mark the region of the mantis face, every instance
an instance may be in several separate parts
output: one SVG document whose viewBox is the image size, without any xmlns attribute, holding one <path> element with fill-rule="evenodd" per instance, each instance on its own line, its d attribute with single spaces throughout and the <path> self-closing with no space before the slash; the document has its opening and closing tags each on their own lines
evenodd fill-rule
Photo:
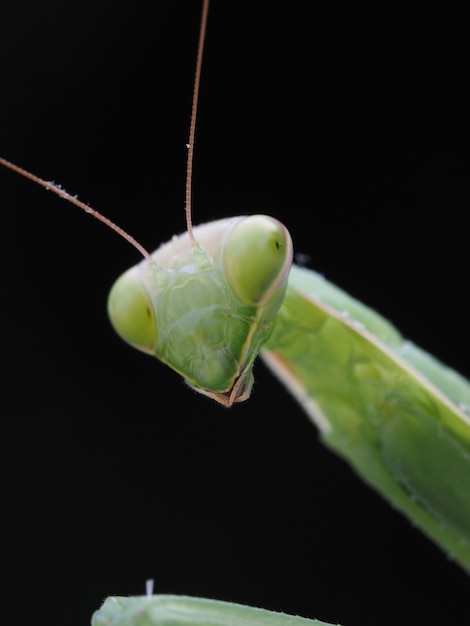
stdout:
<svg viewBox="0 0 470 626">
<path fill-rule="evenodd" d="M 275 219 L 260 214 L 217 221 L 195 228 L 194 234 L 198 243 L 192 244 L 187 234 L 180 235 L 158 249 L 152 256 L 153 264 L 145 260 L 124 273 L 112 287 L 108 302 L 108 311 L 113 327 L 124 340 L 136 348 L 155 356 L 181 374 L 191 387 L 226 406 L 249 398 L 253 382 L 252 363 L 271 334 L 276 316 L 283 301 L 292 260 L 292 242 L 287 229 Z"/>
</svg>

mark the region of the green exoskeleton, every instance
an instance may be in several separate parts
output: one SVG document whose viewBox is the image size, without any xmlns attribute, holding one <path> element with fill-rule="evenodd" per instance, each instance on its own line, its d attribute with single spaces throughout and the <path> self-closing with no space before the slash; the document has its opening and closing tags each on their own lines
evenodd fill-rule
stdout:
<svg viewBox="0 0 470 626">
<path fill-rule="evenodd" d="M 292 245 L 288 231 L 277 221 L 266 216 L 250 216 L 217 221 L 195 228 L 196 246 L 186 233 L 158 249 L 152 256 L 152 264 L 145 260 L 118 278 L 109 296 L 109 314 L 116 331 L 131 345 L 156 356 L 181 374 L 191 387 L 227 406 L 248 398 L 253 381 L 252 366 L 259 351 L 269 367 L 284 382 L 317 425 L 326 444 L 349 461 L 363 479 L 376 488 L 418 525 L 461 565 L 470 571 L 470 386 L 467 380 L 403 338 L 388 321 L 310 270 L 291 265 Z"/>
</svg>

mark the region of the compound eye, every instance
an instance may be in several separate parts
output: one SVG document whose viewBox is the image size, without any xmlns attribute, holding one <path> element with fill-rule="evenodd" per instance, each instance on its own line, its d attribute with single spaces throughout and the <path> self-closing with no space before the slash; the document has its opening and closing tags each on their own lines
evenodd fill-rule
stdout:
<svg viewBox="0 0 470 626">
<path fill-rule="evenodd" d="M 134 347 L 144 352 L 155 355 L 157 342 L 157 328 L 153 304 L 147 291 L 132 268 L 120 276 L 114 284 L 108 297 L 108 315 L 115 330 L 121 338 Z"/>
<path fill-rule="evenodd" d="M 292 262 L 292 242 L 288 231 L 281 223 L 273 218 L 263 215 L 254 215 L 243 219 L 234 226 L 226 244 L 226 249 L 224 253 L 224 267 L 226 276 L 233 291 L 242 302 L 248 305 L 255 305 L 260 304 L 267 300 L 286 278 Z"/>
</svg>

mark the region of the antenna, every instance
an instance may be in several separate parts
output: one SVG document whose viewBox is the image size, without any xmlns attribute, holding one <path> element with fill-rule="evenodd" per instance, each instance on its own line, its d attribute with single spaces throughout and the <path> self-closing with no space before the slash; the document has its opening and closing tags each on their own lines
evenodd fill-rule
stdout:
<svg viewBox="0 0 470 626">
<path fill-rule="evenodd" d="M 186 182 L 186 198 L 185 205 L 187 229 L 192 245 L 197 246 L 193 233 L 191 213 L 191 188 L 195 133 L 199 88 L 206 28 L 209 4 L 209 0 L 203 0 L 203 4 L 197 56 L 189 136 Z M 14 164 L 6 159 L 0 157 L 0 164 L 52 192 L 90 214 L 103 223 L 118 234 L 139 251 L 146 260 L 153 265 L 156 265 L 149 252 L 136 240 L 119 226 L 106 217 L 63 189 L 57 184 L 51 181 L 47 181 Z"/>
<path fill-rule="evenodd" d="M 58 185 L 53 182 L 45 180 L 14 164 L 0 156 L 0 163 L 9 169 L 32 181 L 62 198 L 73 204 L 102 222 L 117 233 L 137 249 L 151 264 L 155 263 L 150 254 L 139 242 L 112 221 L 80 200 L 76 196 L 72 196 Z"/>
<path fill-rule="evenodd" d="M 191 204 L 192 176 L 194 147 L 196 122 L 200 80 L 204 45 L 209 4 L 209 0 L 203 0 L 203 4 L 198 46 L 194 86 L 188 146 L 187 166 L 186 177 L 186 198 L 185 205 L 187 230 L 192 244 L 196 246 L 192 225 Z"/>
</svg>

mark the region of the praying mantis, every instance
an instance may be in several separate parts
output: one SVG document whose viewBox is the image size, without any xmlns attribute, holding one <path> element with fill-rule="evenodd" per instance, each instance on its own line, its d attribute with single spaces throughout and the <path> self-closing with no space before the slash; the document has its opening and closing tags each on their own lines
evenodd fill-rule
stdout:
<svg viewBox="0 0 470 626">
<path fill-rule="evenodd" d="M 346 157 L 343 151 L 342 158 L 334 159 L 328 151 L 326 161 L 330 160 L 329 166 L 324 164 L 323 159 L 325 152 L 320 149 L 312 154 L 312 142 L 307 129 L 305 138 L 305 121 L 303 129 L 304 135 L 302 142 L 304 147 L 299 154 L 295 167 L 289 164 L 287 157 L 284 157 L 283 162 L 279 165 L 277 159 L 272 159 L 268 153 L 271 149 L 266 147 L 266 136 L 263 137 L 261 153 L 256 165 L 258 182 L 259 186 L 257 191 L 252 194 L 249 186 L 247 185 L 237 192 L 226 203 L 225 201 L 229 193 L 227 189 L 233 194 L 235 178 L 240 179 L 239 174 L 232 179 L 228 174 L 224 174 L 226 184 L 224 190 L 212 189 L 213 201 L 209 203 L 206 214 L 198 216 L 198 221 L 221 217 L 220 211 L 221 197 L 227 206 L 227 213 L 235 214 L 240 212 L 240 202 L 247 196 L 256 204 L 256 211 L 267 212 L 267 206 L 271 203 L 276 205 L 275 216 L 288 224 L 294 236 L 295 247 L 312 255 L 311 265 L 316 267 L 335 283 L 339 284 L 376 308 L 385 313 L 387 317 L 391 318 L 406 335 L 413 338 L 419 345 L 423 345 L 431 352 L 439 355 L 444 362 L 449 362 L 458 369 L 465 373 L 466 363 L 463 347 L 466 341 L 462 337 L 460 329 L 457 335 L 458 320 L 460 319 L 460 327 L 465 329 L 465 318 L 459 308 L 454 306 L 451 314 L 452 322 L 447 325 L 441 344 L 434 347 L 431 342 L 438 342 L 437 334 L 437 327 L 442 326 L 442 321 L 449 312 L 449 306 L 443 303 L 452 299 L 452 294 L 460 289 L 457 273 L 459 267 L 464 267 L 465 259 L 465 233 L 459 226 L 459 218 L 457 213 L 452 213 L 453 207 L 445 205 L 445 198 L 441 199 L 443 208 L 438 218 L 432 216 L 426 207 L 410 214 L 408 205 L 407 210 L 401 209 L 404 215 L 393 216 L 393 210 L 395 206 L 404 206 L 399 201 L 399 195 L 397 189 L 392 189 L 395 179 L 393 175 L 388 178 L 379 176 L 380 182 L 385 182 L 385 187 L 388 193 L 392 195 L 392 199 L 382 200 L 386 192 L 382 190 L 379 192 L 379 183 L 374 179 L 381 170 L 376 164 L 376 157 L 360 161 L 362 165 L 366 162 L 372 167 L 370 177 L 372 181 L 373 190 L 363 191 L 366 187 L 365 181 L 359 177 L 360 182 L 353 181 L 353 173 L 361 173 L 362 169 L 357 162 L 357 170 L 353 165 L 357 152 L 350 149 L 348 142 L 340 143 L 346 150 Z M 41 245 L 31 236 L 26 235 L 27 239 L 26 249 L 36 251 L 33 255 L 34 260 L 40 258 L 42 266 L 47 265 L 48 252 L 46 248 L 54 252 L 54 257 L 50 262 L 48 273 L 52 278 L 53 285 L 43 285 L 43 289 L 49 293 L 51 298 L 57 297 L 60 292 L 62 305 L 55 310 L 66 311 L 69 317 L 72 307 L 76 306 L 75 294 L 78 287 L 81 301 L 92 300 L 97 289 L 102 287 L 103 282 L 112 282 L 116 273 L 116 260 L 119 256 L 123 268 L 135 261 L 134 257 L 130 262 L 120 254 L 129 254 L 129 259 L 132 253 L 122 252 L 122 244 L 116 243 L 109 243 L 111 247 L 107 254 L 103 254 L 102 232 L 98 235 L 90 234 L 91 229 L 88 225 L 82 229 L 80 218 L 69 217 L 59 218 L 66 220 L 60 228 L 61 233 L 59 238 L 56 233 L 58 229 L 56 216 L 52 222 L 50 207 L 46 212 L 41 210 L 40 219 L 36 214 L 33 218 L 33 225 L 41 227 L 42 239 Z M 181 215 L 176 219 L 167 217 L 172 203 L 168 200 L 166 206 L 164 200 L 163 205 L 168 207 L 164 217 L 161 208 L 156 216 L 149 215 L 153 209 L 147 207 L 162 206 L 159 191 L 155 191 L 155 185 L 153 181 L 145 200 L 145 209 L 142 214 L 138 213 L 134 205 L 144 204 L 143 195 L 138 197 L 137 202 L 132 203 L 132 212 L 136 221 L 140 222 L 145 237 L 150 239 L 149 245 L 153 245 L 155 236 L 159 240 L 169 239 L 173 231 L 178 232 L 182 230 Z M 268 424 L 272 431 L 276 431 L 278 421 L 274 409 L 267 409 L 267 400 L 263 392 L 264 401 L 260 397 L 262 391 L 270 382 L 262 372 L 261 368 L 257 368 L 256 373 L 257 382 L 251 403 L 256 403 L 254 410 L 257 417 L 244 417 L 242 411 L 250 411 L 249 406 L 236 409 L 236 419 L 244 421 L 244 431 L 251 432 L 254 441 L 253 446 L 263 446 L 262 442 L 266 440 L 266 431 Z M 415 193 L 421 194 L 427 199 L 435 196 L 425 188 L 435 177 L 435 173 L 448 162 L 444 159 L 443 164 L 438 158 L 425 155 L 420 163 L 422 168 L 416 174 L 414 169 L 410 170 L 418 177 L 423 176 L 422 186 L 417 182 L 414 187 L 408 180 L 410 186 L 405 188 L 405 197 L 408 191 L 407 202 L 411 194 Z M 88 197 L 92 196 L 87 189 L 82 186 L 80 166 L 74 167 L 76 174 L 71 171 L 69 174 L 65 175 L 60 167 L 50 165 L 47 169 L 51 171 L 52 175 L 65 184 L 67 188 L 79 188 L 81 197 Z M 53 326 L 49 315 L 46 315 L 45 311 L 41 309 L 38 313 L 41 322 L 45 324 L 46 334 L 50 336 L 57 332 L 62 338 L 68 336 L 70 325 L 70 318 L 66 324 L 61 315 L 59 320 L 54 314 Z M 201 439 L 203 434 L 209 436 L 209 425 L 219 433 L 223 427 L 220 423 L 220 410 L 210 406 L 205 403 L 201 409 L 208 422 L 206 427 L 199 424 Z M 84 350 L 84 337 L 80 334 L 78 339 L 75 340 L 73 350 L 75 358 L 82 365 L 82 370 L 75 372 L 73 364 L 71 371 L 78 377 L 86 373 L 90 357 L 90 349 Z M 357 198 L 357 191 L 362 192 L 364 200 L 366 206 L 376 206 L 376 201 L 381 207 L 381 211 L 377 210 L 377 214 L 374 220 L 374 224 L 368 224 L 368 229 L 364 226 L 368 221 L 361 209 L 360 203 L 350 198 Z M 411 259 L 409 251 L 400 255 L 392 254 L 393 260 L 388 264 L 387 254 L 396 249 L 397 239 L 400 239 L 400 234 L 408 242 L 413 241 L 407 245 L 416 250 L 416 260 Z M 124 206 L 116 209 L 118 213 L 116 220 L 120 223 L 125 223 L 129 230 L 136 232 L 140 240 L 139 228 L 127 224 L 126 220 L 119 216 L 119 211 L 123 211 L 122 215 L 128 215 L 130 211 L 131 192 L 122 192 L 123 194 L 129 193 L 128 199 L 124 199 Z M 452 239 L 452 246 L 446 247 L 446 252 L 442 254 L 442 259 L 434 258 L 436 243 L 432 243 L 432 251 L 430 255 L 430 242 L 436 242 L 436 238 L 442 240 L 446 238 Z M 289 408 L 282 410 L 290 412 L 295 410 L 292 406 L 288 397 L 282 390 L 274 391 L 270 392 L 273 398 L 273 405 L 279 407 L 282 400 L 284 408 L 289 401 Z M 316 191 L 315 202 L 310 205 L 308 218 L 305 217 L 306 198 L 310 198 L 312 183 L 312 169 L 318 173 L 314 178 L 318 187 Z M 251 148 L 242 153 L 244 165 L 248 180 L 255 177 L 255 169 L 250 163 Z M 272 189 L 272 182 L 267 185 L 267 180 L 279 179 L 278 173 L 281 166 L 287 166 L 284 168 L 285 176 L 279 198 L 276 190 Z M 97 402 L 103 414 L 106 410 L 105 393 L 97 391 L 98 387 L 93 383 L 89 383 L 98 396 L 98 400 L 89 399 L 88 406 L 93 407 L 92 401 Z M 94 316 L 90 314 L 88 306 L 77 319 L 73 326 L 77 332 L 81 333 L 88 318 Z M 148 391 L 141 391 L 137 394 L 131 394 L 132 401 L 136 406 L 135 411 L 140 414 L 140 418 L 134 415 L 134 419 L 143 420 L 142 414 L 143 410 L 139 403 Z M 53 349 L 53 354 L 58 360 L 62 360 L 60 368 L 63 368 L 66 356 L 70 351 L 69 344 L 66 351 L 60 344 Z M 449 572 L 454 572 L 452 565 L 447 571 L 448 564 L 442 561 L 439 554 L 439 567 L 435 572 L 440 572 L 442 576 L 448 582 L 450 578 Z M 360 224 L 359 228 L 364 236 L 365 243 L 350 242 L 351 233 L 356 224 Z M 34 345 L 44 350 L 49 349 L 38 340 L 36 333 L 32 332 L 36 328 L 36 323 L 33 328 L 28 325 L 28 336 L 33 338 Z M 442 274 L 445 259 L 449 262 L 445 274 L 445 281 L 442 277 L 439 283 L 439 295 L 436 303 L 435 292 L 435 279 Z M 253 432 L 255 420 L 259 418 L 263 416 L 264 435 L 257 435 Z M 82 242 L 86 242 L 86 246 L 79 245 L 79 254 L 71 255 L 70 247 L 71 241 L 76 238 Z M 314 610 L 302 606 L 297 609 L 291 604 L 288 612 L 294 612 L 298 610 L 304 614 L 314 615 L 318 613 L 318 609 Z M 338 224 L 338 216 L 333 215 L 334 208 L 338 206 L 338 201 L 344 198 L 344 209 L 341 213 L 342 224 Z M 413 314 L 410 319 L 406 319 L 406 314 L 411 311 L 421 311 L 422 301 L 426 302 L 426 314 L 417 316 Z M 28 282 L 36 299 L 45 299 L 44 291 L 42 295 L 36 291 L 34 276 Z M 444 195 L 445 177 L 441 179 L 437 176 L 437 194 Z M 199 164 L 204 161 L 205 154 L 203 144 L 198 145 L 198 168 L 202 168 Z M 451 164 L 447 165 L 453 172 L 452 178 L 456 179 L 457 189 L 459 185 L 459 168 Z M 162 388 L 169 389 L 171 382 L 165 383 L 163 378 L 163 368 L 159 368 L 159 387 L 161 382 Z M 106 336 L 105 321 L 98 323 L 96 333 L 102 336 Z M 40 360 L 35 357 L 34 362 L 38 371 L 31 371 L 30 380 L 34 381 L 41 365 Z M 30 276 L 30 262 L 25 262 L 19 275 Z M 114 407 L 115 419 L 118 423 L 123 418 L 119 417 L 119 404 L 116 400 L 112 405 Z M 268 107 L 262 106 L 255 104 L 259 97 L 254 97 L 254 107 L 258 116 Z M 291 114 L 286 116 L 290 123 L 296 123 L 295 115 L 296 109 L 288 109 Z M 336 570 L 334 574 L 334 580 L 338 580 L 338 569 L 341 557 L 335 558 L 332 554 L 331 559 L 336 561 Z M 43 165 L 36 164 L 32 161 L 28 166 L 34 171 L 43 171 Z M 111 182 L 102 182 L 105 192 L 103 196 L 109 197 L 109 191 L 111 187 Z M 19 319 L 31 325 L 30 317 L 22 310 Z M 75 285 L 73 290 L 67 291 L 71 275 L 79 277 L 74 280 Z M 385 149 L 380 154 L 388 165 L 394 162 L 392 156 L 385 157 Z M 149 389 L 150 382 L 135 385 L 134 392 L 138 389 Z M 400 583 L 396 579 L 411 565 L 405 564 L 401 572 L 395 572 L 395 585 Z M 276 478 L 281 479 L 280 471 L 275 468 L 275 458 L 273 454 L 273 471 Z M 420 334 L 426 332 L 424 327 L 428 322 L 433 331 L 421 338 Z M 311 433 L 311 456 L 322 454 L 313 450 L 314 433 Z M 384 220 L 392 229 L 393 233 L 390 237 L 384 230 Z M 252 598 L 251 603 L 256 604 L 260 603 L 266 605 L 266 600 L 262 598 Z M 149 421 L 156 419 L 153 408 L 147 409 Z M 83 275 L 87 276 L 87 288 L 76 286 L 83 279 Z M 340 186 L 344 186 L 344 192 L 339 193 L 335 183 L 336 179 L 342 181 Z M 99 206 L 103 204 L 101 195 L 98 191 L 98 200 L 93 199 L 93 204 Z M 68 258 L 67 263 L 62 264 L 58 269 L 57 257 Z M 150 393 L 153 397 L 152 407 L 154 406 L 155 398 L 155 382 L 153 382 Z M 119 372 L 111 365 L 112 374 L 122 379 L 123 374 Z M 286 431 L 289 427 L 285 426 L 285 415 L 284 417 L 283 436 L 279 434 L 280 443 L 286 435 Z M 229 153 L 226 136 L 222 135 L 224 139 L 223 153 Z M 292 474 L 288 473 L 292 481 L 299 480 L 299 471 Z M 66 404 L 67 394 L 59 389 L 57 392 Z M 102 160 L 100 174 L 103 181 L 108 181 L 103 171 L 104 164 Z M 307 434 L 304 430 L 296 445 L 300 446 Z M 310 80 L 312 75 L 317 74 L 310 66 L 306 80 Z M 61 151 L 60 156 L 56 157 L 57 161 L 64 162 L 68 160 Z M 181 384 L 173 391 L 176 396 L 182 395 Z M 234 440 L 239 443 L 243 441 L 241 433 L 236 436 L 232 433 Z M 137 356 L 132 365 L 140 371 L 145 367 L 137 364 Z M 73 220 L 71 229 L 74 236 L 66 235 L 69 231 L 68 220 Z M 420 283 L 421 293 L 417 298 L 416 285 L 419 279 Z M 89 337 L 98 322 L 94 322 L 87 332 Z M 115 345 L 110 332 L 110 339 L 106 341 L 106 346 Z M 399 295 L 391 295 L 392 285 L 396 286 Z M 65 381 L 69 383 L 69 389 L 75 389 L 74 385 L 64 375 Z M 300 126 L 295 126 L 292 134 L 296 135 L 301 130 Z M 94 363 L 92 371 L 96 371 L 102 376 L 101 370 Z M 312 114 L 305 101 L 301 106 L 305 106 L 305 113 Z M 78 261 L 72 260 L 70 256 L 81 256 L 79 268 Z M 100 306 L 104 308 L 104 294 L 101 299 L 97 296 Z M 112 352 L 115 362 L 118 348 L 112 347 Z M 390 542 L 392 533 L 387 531 L 387 538 L 384 543 Z M 119 206 L 119 200 L 117 192 L 113 205 Z M 445 207 L 448 223 L 441 217 Z M 405 292 L 407 286 L 402 283 L 409 280 L 410 284 L 410 290 Z M 434 307 L 439 307 L 436 317 L 432 318 Z M 234 166 L 224 166 L 224 170 L 234 171 Z M 442 580 L 440 585 L 435 581 L 437 596 L 437 589 L 442 590 Z M 259 162 L 263 163 L 263 159 L 267 159 L 267 164 L 261 166 L 261 172 L 259 168 Z M 271 415 L 271 419 L 265 421 L 264 416 L 265 412 Z M 400 172 L 399 168 L 393 171 L 398 180 Z M 139 187 L 145 176 L 138 175 Z M 335 476 L 339 470 L 335 464 L 335 469 L 330 470 Z M 212 419 L 207 417 L 212 410 L 216 416 Z M 162 221 L 166 222 L 164 227 L 168 232 L 162 233 Z M 96 258 L 100 258 L 101 268 L 97 268 Z M 124 406 L 131 406 L 131 399 L 124 402 Z M 45 406 L 49 406 L 55 400 L 51 399 L 46 402 Z M 201 418 L 193 416 L 191 420 L 200 422 Z M 351 583 L 351 577 L 349 577 L 347 585 L 345 581 L 345 590 Z M 248 134 L 254 137 L 256 142 L 257 135 L 254 131 Z M 345 275 L 341 276 L 344 266 L 348 266 Z M 317 211 L 316 206 L 324 207 L 323 216 L 321 210 Z M 221 156 L 219 152 L 218 158 L 213 165 L 217 166 Z M 324 174 L 331 171 L 335 173 L 325 178 Z M 123 177 L 118 173 L 117 177 L 121 182 L 121 190 Z M 315 216 L 315 228 L 312 227 L 312 216 Z M 223 414 L 222 423 L 226 424 L 227 417 Z M 455 574 L 458 580 L 462 580 L 460 572 Z M 200 140 L 204 138 L 205 132 L 200 131 Z M 270 580 L 267 573 L 260 579 Z M 328 196 L 329 192 L 334 195 L 334 202 Z M 289 422 L 302 418 L 289 417 Z M 87 255 L 83 255 L 83 247 L 87 247 Z M 135 181 L 132 186 L 132 194 L 135 194 Z M 17 232 L 24 232 L 19 223 Z M 459 354 L 452 347 L 459 345 Z M 114 430 L 110 419 L 109 432 Z M 156 371 L 152 370 L 152 380 L 154 381 Z M 326 508 L 331 509 L 332 504 L 329 500 Z M 411 272 L 415 272 L 413 279 L 408 278 Z M 25 342 L 24 351 L 29 347 L 29 342 Z M 36 391 L 40 391 L 46 385 L 40 385 Z M 236 454 L 230 457 L 236 464 Z M 102 585 L 102 595 L 108 592 Z M 284 497 L 289 493 L 289 489 L 285 488 Z M 251 86 L 255 83 L 255 74 L 254 72 Z M 432 546 L 428 548 L 434 556 L 434 550 Z M 456 603 L 456 597 L 452 597 L 454 608 Z M 218 179 L 220 176 L 220 169 L 216 169 Z M 405 293 L 413 303 L 406 301 Z M 394 520 L 395 514 L 390 510 L 390 515 Z M 341 622 L 348 623 L 347 619 L 342 617 Z M 50 203 L 50 197 L 46 194 L 47 203 Z M 194 404 L 195 400 L 193 394 L 190 401 Z M 106 271 L 107 279 L 100 273 Z M 284 107 L 287 100 L 287 96 L 282 102 Z M 292 150 L 285 151 L 292 157 Z M 313 169 L 311 167 L 310 155 L 313 160 Z M 321 596 L 321 592 L 313 594 L 317 597 Z M 111 164 L 115 165 L 116 161 L 111 158 Z M 35 197 L 34 202 L 43 202 Z M 15 159 L 22 162 L 23 158 L 18 157 Z M 92 243 L 100 238 L 99 244 Z M 100 340 L 96 339 L 94 346 L 98 344 Z M 415 532 L 416 542 L 420 541 Z M 175 37 L 180 41 L 185 37 Z M 457 592 L 452 592 L 452 596 L 457 596 Z M 252 24 L 253 35 L 256 29 Z M 142 381 L 148 381 L 147 378 L 142 377 Z M 80 230 L 81 234 L 77 235 L 76 230 Z M 184 77 L 178 80 L 184 83 Z M 137 111 L 133 118 L 137 120 Z M 134 173 L 134 181 L 137 177 L 137 173 Z M 11 213 L 7 219 L 13 219 Z M 323 616 L 328 617 L 323 609 Z M 336 612 L 331 619 L 336 619 Z M 166 380 L 173 381 L 171 376 Z M 449 356 L 446 355 L 446 351 L 450 351 Z M 421 582 L 424 590 L 425 582 Z M 156 218 L 155 225 L 151 222 Z M 204 592 L 197 589 L 196 593 Z M 68 163 L 74 163 L 72 158 Z M 124 385 L 119 385 L 123 391 Z M 205 453 L 210 453 L 209 447 Z M 252 461 L 250 467 L 256 464 Z M 426 571 L 426 565 L 421 569 Z M 124 589 L 124 585 L 120 583 L 121 588 Z M 429 174 L 425 174 L 428 167 Z M 296 205 L 303 208 L 296 209 Z M 380 587 L 384 587 L 383 580 Z M 24 221 L 24 212 L 21 220 Z M 317 523 L 317 514 L 314 519 Z M 306 100 L 311 105 L 311 100 Z M 76 262 L 78 267 L 73 267 Z M 202 402 L 203 398 L 196 401 Z M 323 477 L 327 472 L 322 472 Z M 59 129 L 55 134 L 59 135 Z M 165 177 L 167 169 L 165 165 Z M 333 231 L 335 235 L 332 241 Z M 428 304 L 432 301 L 432 307 Z M 59 373 L 59 367 L 55 371 Z M 332 487 L 335 491 L 338 487 Z M 256 501 L 253 495 L 253 503 Z M 438 559 L 437 555 L 432 559 Z M 122 118 L 126 117 L 123 112 Z M 88 164 L 87 169 L 92 167 Z M 179 186 L 175 183 L 174 188 Z M 104 244 L 107 249 L 108 243 Z M 445 290 L 446 296 L 442 295 Z M 80 389 L 84 388 L 81 383 Z M 345 494 L 350 492 L 346 489 Z M 185 128 L 181 134 L 184 135 Z M 113 218 L 115 216 L 113 207 Z M 435 573 L 434 578 L 439 575 Z M 250 601 L 244 599 L 245 603 Z M 239 131 L 232 131 L 234 134 Z M 341 134 L 337 133 L 336 138 Z M 414 234 L 413 238 L 409 233 Z M 429 318 L 433 319 L 432 324 Z M 125 366 L 121 365 L 120 370 Z M 335 539 L 331 538 L 330 543 Z M 287 137 L 283 139 L 287 142 Z M 34 227 L 31 232 L 35 232 Z M 158 231 L 158 235 L 153 234 Z M 21 258 L 19 263 L 23 263 Z M 74 377 L 70 373 L 70 378 Z M 430 595 L 434 595 L 431 590 Z M 153 232 L 149 235 L 152 228 Z M 179 121 L 181 125 L 181 116 Z M 371 135 L 373 134 L 371 126 Z M 353 208 L 350 207 L 353 202 Z M 168 588 L 168 582 L 165 587 Z M 423 610 L 421 606 L 421 615 Z M 265 76 L 262 80 L 266 80 Z M 182 140 L 184 144 L 184 136 Z M 44 146 L 46 138 L 44 138 Z M 354 206 L 357 202 L 358 206 Z M 59 380 L 63 380 L 61 376 Z M 373 498 L 373 494 L 369 497 Z"/>
</svg>

